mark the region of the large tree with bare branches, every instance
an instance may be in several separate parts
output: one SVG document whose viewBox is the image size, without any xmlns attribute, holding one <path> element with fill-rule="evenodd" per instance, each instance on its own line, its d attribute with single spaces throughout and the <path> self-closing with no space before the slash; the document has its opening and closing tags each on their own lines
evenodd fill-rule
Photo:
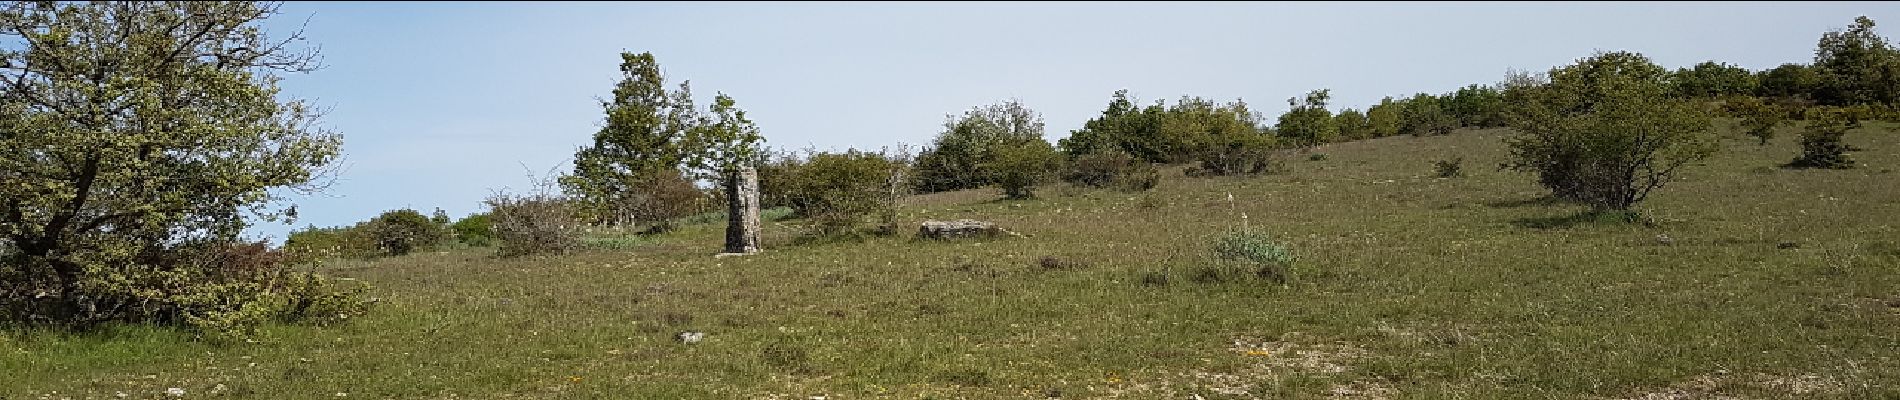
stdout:
<svg viewBox="0 0 1900 400">
<path fill-rule="evenodd" d="M 0 109 L 0 239 L 0 311 L 25 320 L 80 323 L 114 319 L 168 318 L 191 287 L 217 284 L 211 265 L 185 261 L 184 249 L 235 239 L 246 225 L 246 216 L 272 219 L 294 215 L 294 208 L 283 207 L 274 190 L 308 189 L 339 154 L 340 136 L 315 126 L 315 112 L 304 102 L 283 97 L 276 85 L 283 74 L 314 71 L 318 54 L 296 33 L 269 39 L 259 24 L 278 12 L 278 4 L 251 2 L 32 2 L 0 3 Z"/>
</svg>

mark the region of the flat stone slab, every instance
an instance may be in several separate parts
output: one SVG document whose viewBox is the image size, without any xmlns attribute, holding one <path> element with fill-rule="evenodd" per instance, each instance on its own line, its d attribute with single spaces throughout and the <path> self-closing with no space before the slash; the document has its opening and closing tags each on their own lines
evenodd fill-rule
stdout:
<svg viewBox="0 0 1900 400">
<path fill-rule="evenodd" d="M 991 222 L 968 219 L 960 219 L 951 221 L 939 221 L 931 220 L 922 222 L 917 235 L 924 238 L 937 239 L 950 239 L 976 237 L 1021 236 L 1003 229 Z"/>
</svg>

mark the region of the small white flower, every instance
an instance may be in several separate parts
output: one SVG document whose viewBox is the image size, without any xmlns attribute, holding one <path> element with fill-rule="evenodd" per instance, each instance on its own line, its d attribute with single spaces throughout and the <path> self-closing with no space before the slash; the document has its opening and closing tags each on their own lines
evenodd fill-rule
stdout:
<svg viewBox="0 0 1900 400">
<path fill-rule="evenodd" d="M 167 395 L 175 397 L 180 397 L 186 394 L 186 391 L 181 388 L 172 387 L 174 388 L 168 388 L 165 392 Z"/>
</svg>

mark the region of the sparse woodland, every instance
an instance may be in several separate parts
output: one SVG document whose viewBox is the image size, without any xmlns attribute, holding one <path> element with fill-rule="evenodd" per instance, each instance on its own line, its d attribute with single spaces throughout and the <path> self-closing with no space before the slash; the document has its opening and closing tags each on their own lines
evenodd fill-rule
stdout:
<svg viewBox="0 0 1900 400">
<path fill-rule="evenodd" d="M 211 397 L 246 398 L 1038 398 L 1889 398 L 1900 396 L 1900 184 L 1900 54 L 1865 16 L 1818 38 L 1813 61 L 1754 71 L 1714 60 L 1672 70 L 1635 51 L 1594 52 L 1567 64 L 1431 94 L 1393 95 L 1363 109 L 1336 106 L 1327 88 L 1290 96 L 1285 114 L 1264 116 L 1239 99 L 1143 100 L 1127 89 L 1111 93 L 1100 115 L 1073 129 L 1046 125 L 1033 106 L 1014 99 L 952 111 L 928 146 L 822 151 L 774 148 L 737 99 L 722 93 L 704 107 L 659 54 L 624 52 L 596 133 L 530 191 L 494 193 L 473 216 L 397 208 L 353 225 L 297 229 L 280 247 L 241 238 L 248 224 L 296 217 L 282 190 L 320 191 L 349 133 L 321 130 L 312 109 L 276 87 L 286 73 L 314 71 L 315 49 L 259 30 L 278 5 L 253 2 L 6 2 L 0 11 L 0 252 L 0 399 Z M 758 171 L 766 252 L 720 259 L 728 181 L 743 168 Z M 1014 234 L 965 240 L 916 239 L 921 220 L 991 220 Z"/>
</svg>

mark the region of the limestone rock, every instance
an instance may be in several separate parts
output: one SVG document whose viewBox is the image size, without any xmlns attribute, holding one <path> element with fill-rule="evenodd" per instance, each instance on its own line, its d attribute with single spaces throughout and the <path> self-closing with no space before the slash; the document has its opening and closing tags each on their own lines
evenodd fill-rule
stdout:
<svg viewBox="0 0 1900 400">
<path fill-rule="evenodd" d="M 974 237 L 1021 236 L 1003 229 L 990 222 L 967 219 L 960 219 L 952 221 L 925 221 L 921 224 L 918 234 L 921 237 L 933 239 L 949 239 Z"/>
</svg>

